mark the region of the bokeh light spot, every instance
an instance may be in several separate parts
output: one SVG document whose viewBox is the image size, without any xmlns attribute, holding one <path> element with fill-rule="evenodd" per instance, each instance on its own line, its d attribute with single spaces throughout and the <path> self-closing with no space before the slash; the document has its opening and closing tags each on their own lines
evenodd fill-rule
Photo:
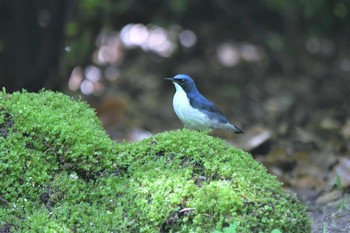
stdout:
<svg viewBox="0 0 350 233">
<path fill-rule="evenodd" d="M 75 67 L 72 71 L 71 75 L 68 82 L 68 86 L 71 91 L 77 91 L 79 89 L 81 82 L 83 79 L 83 71 L 81 67 Z"/>
<path fill-rule="evenodd" d="M 197 41 L 197 37 L 195 33 L 193 31 L 189 30 L 183 30 L 179 35 L 179 39 L 182 46 L 187 47 L 191 47 L 195 45 Z"/>
<path fill-rule="evenodd" d="M 233 45 L 230 43 L 224 43 L 220 45 L 217 50 L 217 56 L 221 64 L 225 66 L 230 67 L 237 65 L 239 62 L 240 58 L 238 49 Z"/>
</svg>

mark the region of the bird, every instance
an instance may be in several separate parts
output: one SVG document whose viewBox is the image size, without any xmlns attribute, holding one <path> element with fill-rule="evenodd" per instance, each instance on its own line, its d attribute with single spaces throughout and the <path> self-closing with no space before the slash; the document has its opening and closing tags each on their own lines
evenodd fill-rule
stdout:
<svg viewBox="0 0 350 233">
<path fill-rule="evenodd" d="M 217 107 L 210 101 L 201 94 L 197 88 L 195 83 L 191 77 L 185 74 L 178 74 L 171 78 L 165 78 L 165 80 L 169 80 L 174 84 L 176 91 L 173 98 L 173 108 L 177 116 L 182 122 L 186 128 L 197 130 L 220 129 L 228 130 L 238 134 L 243 133 L 241 129 L 234 124 L 229 121 L 223 114 L 221 110 Z"/>
</svg>

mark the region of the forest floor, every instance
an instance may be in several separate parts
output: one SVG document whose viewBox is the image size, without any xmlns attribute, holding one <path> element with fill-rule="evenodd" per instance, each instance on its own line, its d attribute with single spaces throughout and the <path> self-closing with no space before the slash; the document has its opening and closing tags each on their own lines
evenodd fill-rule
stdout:
<svg viewBox="0 0 350 233">
<path fill-rule="evenodd" d="M 303 194 L 299 193 L 299 197 L 304 204 L 308 207 L 308 213 L 312 221 L 312 233 L 346 233 L 350 232 L 350 201 L 349 197 L 345 197 L 332 203 L 315 203 L 314 192 L 304 192 Z"/>
<path fill-rule="evenodd" d="M 343 232 L 346 233 L 350 232 L 350 218 L 349 220 L 350 213 L 350 209 L 348 208 L 340 210 L 336 208 L 325 205 L 309 205 L 309 215 L 312 220 L 312 233 L 341 233 Z"/>
</svg>

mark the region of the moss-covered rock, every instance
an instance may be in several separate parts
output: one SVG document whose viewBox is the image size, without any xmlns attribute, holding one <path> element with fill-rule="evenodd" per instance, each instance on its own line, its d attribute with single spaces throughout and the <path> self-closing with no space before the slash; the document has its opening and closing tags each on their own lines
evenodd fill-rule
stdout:
<svg viewBox="0 0 350 233">
<path fill-rule="evenodd" d="M 47 91 L 36 94 L 23 92 L 11 94 L 0 93 L 0 186 L 0 231 L 37 232 L 211 232 L 231 226 L 237 227 L 237 232 L 269 232 L 277 228 L 285 232 L 310 232 L 310 222 L 303 207 L 294 196 L 285 192 L 273 176 L 269 175 L 264 167 L 255 161 L 250 154 L 230 146 L 219 139 L 209 136 L 204 132 L 181 130 L 159 134 L 149 139 L 133 144 L 117 144 L 108 138 L 93 111 L 80 101 L 73 101 L 65 95 Z"/>
</svg>

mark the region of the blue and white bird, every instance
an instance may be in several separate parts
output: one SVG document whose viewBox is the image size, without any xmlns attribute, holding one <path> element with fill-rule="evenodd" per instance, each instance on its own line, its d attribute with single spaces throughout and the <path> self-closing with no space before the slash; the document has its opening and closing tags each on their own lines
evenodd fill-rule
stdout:
<svg viewBox="0 0 350 233">
<path fill-rule="evenodd" d="M 176 88 L 176 92 L 173 98 L 173 107 L 175 112 L 178 117 L 183 123 L 186 128 L 198 130 L 204 130 L 218 128 L 232 131 L 238 134 L 243 132 L 242 130 L 232 123 L 223 115 L 222 111 L 218 108 L 211 102 L 202 95 L 197 88 L 192 78 L 187 75 L 183 74 L 179 74 L 171 78 L 166 78 L 164 79 L 172 81 Z"/>
</svg>

